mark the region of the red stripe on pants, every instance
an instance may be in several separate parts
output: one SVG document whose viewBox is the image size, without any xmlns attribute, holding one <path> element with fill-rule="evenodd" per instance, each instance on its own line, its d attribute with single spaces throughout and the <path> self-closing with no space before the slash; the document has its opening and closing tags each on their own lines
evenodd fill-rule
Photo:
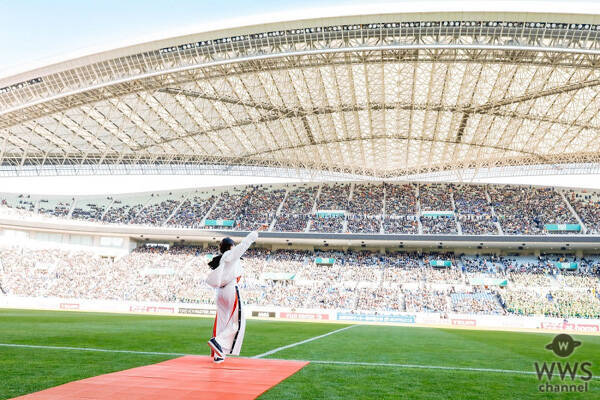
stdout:
<svg viewBox="0 0 600 400">
<path fill-rule="evenodd" d="M 212 336 L 214 337 L 216 336 L 217 322 L 217 314 L 215 314 L 215 319 L 213 327 L 213 331 Z M 214 357 L 214 349 L 213 351 L 211 347 L 211 357 Z"/>
<path fill-rule="evenodd" d="M 238 300 L 237 293 L 236 296 L 233 307 L 232 311 L 230 315 L 229 320 L 230 321 L 235 311 L 237 306 Z"/>
</svg>

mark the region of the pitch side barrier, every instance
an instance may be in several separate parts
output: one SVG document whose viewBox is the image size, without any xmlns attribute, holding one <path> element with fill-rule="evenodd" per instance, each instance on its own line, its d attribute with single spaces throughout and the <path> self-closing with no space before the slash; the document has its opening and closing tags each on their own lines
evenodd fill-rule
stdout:
<svg viewBox="0 0 600 400">
<path fill-rule="evenodd" d="M 385 247 L 418 247 L 422 246 L 429 247 L 443 246 L 445 248 L 470 246 L 475 247 L 479 246 L 515 249 L 524 246 L 537 249 L 564 247 L 571 249 L 600 249 L 600 235 L 585 235 L 581 234 L 563 235 L 451 235 L 385 234 L 335 233 L 325 233 L 261 232 L 259 243 L 311 245 L 358 246 L 363 245 Z M 0 229 L 10 229 L 24 231 L 37 231 L 95 236 L 111 236 L 126 237 L 138 241 L 179 241 L 184 240 L 189 243 L 213 242 L 224 236 L 241 237 L 248 235 L 246 231 L 192 229 L 188 228 L 172 228 L 131 225 L 93 223 L 80 221 L 8 216 L 1 216 L 0 221 Z"/>
<path fill-rule="evenodd" d="M 408 326 L 422 326 L 484 329 L 533 330 L 574 332 L 600 335 L 600 319 L 565 318 L 554 318 L 539 316 L 530 317 L 510 315 L 477 315 L 473 314 L 405 312 L 386 312 L 326 309 L 295 309 L 276 307 L 265 307 L 248 304 L 245 308 L 248 317 L 261 319 L 312 322 L 335 322 L 357 324 L 384 324 Z M 0 308 L 73 311 L 146 314 L 157 315 L 214 317 L 217 308 L 212 304 L 146 302 L 102 300 L 73 299 L 9 296 L 0 296 Z"/>
</svg>

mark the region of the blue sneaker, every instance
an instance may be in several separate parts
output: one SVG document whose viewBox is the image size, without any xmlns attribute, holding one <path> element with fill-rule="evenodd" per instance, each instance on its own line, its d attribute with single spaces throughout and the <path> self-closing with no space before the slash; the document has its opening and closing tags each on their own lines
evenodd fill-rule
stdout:
<svg viewBox="0 0 600 400">
<path fill-rule="evenodd" d="M 213 360 L 214 363 L 217 364 L 222 363 L 224 362 L 224 358 L 223 357 L 215 356 Z"/>
<path fill-rule="evenodd" d="M 216 340 L 216 338 L 212 337 L 207 343 L 208 345 L 219 357 L 224 358 L 225 356 L 221 346 L 220 345 Z"/>
</svg>

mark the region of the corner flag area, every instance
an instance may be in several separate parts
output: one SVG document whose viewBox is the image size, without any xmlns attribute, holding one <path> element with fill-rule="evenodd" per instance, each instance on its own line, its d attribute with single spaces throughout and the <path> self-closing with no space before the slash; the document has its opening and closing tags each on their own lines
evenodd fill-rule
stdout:
<svg viewBox="0 0 600 400">
<path fill-rule="evenodd" d="M 237 400 L 254 399 L 272 387 L 303 368 L 308 362 L 298 361 L 239 358 L 232 358 L 221 364 L 214 364 L 211 358 L 206 356 L 186 356 L 154 364 L 98 376 L 69 383 L 20 397 L 17 399 L 36 400 L 68 400 L 93 399 L 132 400 L 136 399 L 157 400 L 161 399 L 184 400 L 202 399 Z"/>
</svg>

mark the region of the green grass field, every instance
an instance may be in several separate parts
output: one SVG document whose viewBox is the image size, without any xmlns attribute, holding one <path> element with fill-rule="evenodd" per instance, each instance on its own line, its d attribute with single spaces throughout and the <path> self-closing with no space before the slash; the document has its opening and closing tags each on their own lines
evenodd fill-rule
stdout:
<svg viewBox="0 0 600 400">
<path fill-rule="evenodd" d="M 460 399 L 600 398 L 600 336 L 574 335 L 583 343 L 566 361 L 592 361 L 594 377 L 589 384 L 589 393 L 547 394 L 537 392 L 539 383 L 535 375 L 500 372 L 462 370 L 453 368 L 476 368 L 534 372 L 534 362 L 559 361 L 558 357 L 543 347 L 553 340 L 553 334 L 361 325 L 303 344 L 280 351 L 267 357 L 315 361 L 265 394 L 260 399 L 385 399 L 389 398 Z M 208 354 L 207 340 L 211 332 L 212 320 L 203 318 L 12 310 L 0 310 L 0 344 L 16 344 L 191 354 Z M 0 346 L 0 399 L 6 399 L 83 378 L 163 361 L 177 356 L 39 348 Z M 248 357 L 258 355 L 273 349 L 330 332 L 345 326 L 338 324 L 249 320 L 242 355 Z"/>
</svg>

